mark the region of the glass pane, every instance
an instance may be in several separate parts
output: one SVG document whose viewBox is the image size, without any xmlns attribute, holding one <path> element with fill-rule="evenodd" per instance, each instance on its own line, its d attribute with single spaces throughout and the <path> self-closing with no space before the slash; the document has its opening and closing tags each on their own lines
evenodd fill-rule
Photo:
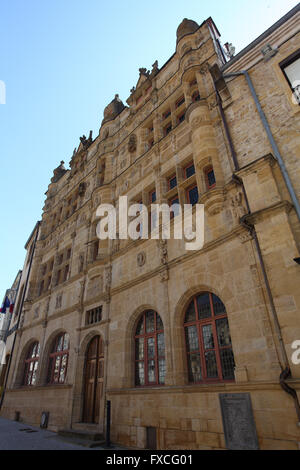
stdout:
<svg viewBox="0 0 300 470">
<path fill-rule="evenodd" d="M 160 316 L 157 313 L 156 315 L 156 329 L 159 331 L 164 329 L 163 327 L 163 323 Z"/>
<path fill-rule="evenodd" d="M 136 339 L 136 359 L 139 360 L 143 359 L 144 357 L 144 340 L 143 338 L 140 338 Z"/>
<path fill-rule="evenodd" d="M 213 307 L 215 316 L 226 313 L 226 310 L 224 305 L 222 301 L 214 294 L 212 294 Z"/>
<path fill-rule="evenodd" d="M 161 333 L 157 335 L 157 339 L 158 355 L 160 357 L 164 357 L 165 353 L 165 352 L 164 334 L 165 333 Z"/>
<path fill-rule="evenodd" d="M 207 173 L 207 177 L 209 186 L 213 186 L 216 182 L 214 172 L 215 171 L 211 170 Z"/>
<path fill-rule="evenodd" d="M 231 339 L 230 335 L 228 322 L 227 318 L 223 318 L 216 321 L 217 332 L 218 338 L 218 342 L 221 348 L 222 347 L 231 345 Z"/>
<path fill-rule="evenodd" d="M 26 373 L 25 377 L 26 381 L 25 379 L 25 385 L 30 385 L 31 372 L 30 374 L 28 364 L 26 364 L 26 370 L 25 375 Z"/>
<path fill-rule="evenodd" d="M 67 334 L 64 335 L 63 350 L 68 350 L 69 348 L 69 335 Z"/>
<path fill-rule="evenodd" d="M 170 189 L 172 189 L 177 186 L 177 179 L 175 175 L 174 177 L 172 177 L 169 181 L 169 185 Z"/>
<path fill-rule="evenodd" d="M 234 366 L 235 366 L 233 354 L 231 348 L 227 348 L 220 351 L 221 362 L 222 366 L 222 371 L 223 379 L 226 380 L 233 380 L 234 378 Z"/>
<path fill-rule="evenodd" d="M 194 205 L 198 202 L 198 189 L 196 186 L 188 191 L 189 199 L 189 204 Z"/>
<path fill-rule="evenodd" d="M 34 366 L 34 362 L 30 362 L 29 369 L 31 371 L 32 371 Z"/>
<path fill-rule="evenodd" d="M 200 359 L 200 355 L 201 354 L 197 353 L 196 354 L 192 354 L 188 355 L 188 365 L 189 381 L 192 382 L 198 382 L 202 380 L 201 365 Z"/>
<path fill-rule="evenodd" d="M 217 378 L 218 376 L 217 365 L 216 360 L 215 351 L 209 351 L 205 352 L 205 358 L 206 364 L 207 378 Z"/>
<path fill-rule="evenodd" d="M 195 310 L 194 299 L 190 304 L 187 310 L 185 318 L 185 323 L 187 323 L 192 322 L 196 320 L 196 314 Z"/>
<path fill-rule="evenodd" d="M 146 314 L 146 333 L 154 332 L 154 311 L 148 311 Z"/>
<path fill-rule="evenodd" d="M 155 341 L 154 337 L 151 337 L 147 339 L 147 348 L 148 358 L 154 358 L 155 356 Z"/>
<path fill-rule="evenodd" d="M 144 363 L 142 362 L 137 362 L 136 365 L 136 385 L 143 385 L 145 384 L 144 369 Z"/>
<path fill-rule="evenodd" d="M 214 340 L 212 330 L 212 325 L 209 324 L 202 327 L 202 332 L 204 345 L 204 349 L 210 349 L 214 348 Z"/>
<path fill-rule="evenodd" d="M 59 374 L 59 370 L 60 358 L 59 356 L 55 358 L 55 362 L 53 378 L 53 382 L 58 382 Z"/>
<path fill-rule="evenodd" d="M 63 355 L 62 357 L 60 371 L 59 382 L 62 383 L 65 381 L 66 368 L 67 360 L 67 355 Z"/>
<path fill-rule="evenodd" d="M 195 169 L 194 165 L 192 165 L 186 168 L 186 178 L 188 178 L 194 174 L 195 174 Z"/>
<path fill-rule="evenodd" d="M 210 294 L 207 293 L 197 296 L 197 306 L 198 310 L 199 320 L 211 317 L 211 311 L 210 306 L 209 295 Z"/>
<path fill-rule="evenodd" d="M 155 361 L 153 360 L 149 360 L 148 363 L 148 382 L 150 383 L 154 383 L 155 381 Z"/>
<path fill-rule="evenodd" d="M 199 345 L 197 328 L 195 324 L 194 326 L 190 326 L 185 328 L 186 340 L 187 350 L 188 352 L 192 351 L 196 351 L 199 350 Z"/>
<path fill-rule="evenodd" d="M 63 335 L 58 338 L 58 339 L 56 351 L 62 351 L 63 343 L 64 336 Z"/>
<path fill-rule="evenodd" d="M 38 343 L 35 343 L 32 348 L 32 352 L 31 356 L 33 359 L 36 355 L 37 351 Z"/>
<path fill-rule="evenodd" d="M 34 361 L 34 369 L 32 374 L 31 383 L 33 385 L 35 385 L 36 381 L 36 375 L 38 364 L 37 360 L 35 363 Z"/>
<path fill-rule="evenodd" d="M 159 371 L 159 382 L 160 384 L 164 384 L 165 382 L 166 367 L 165 366 L 165 359 L 159 359 L 158 363 Z"/>
<path fill-rule="evenodd" d="M 144 314 L 139 321 L 136 329 L 136 336 L 140 335 L 144 333 Z"/>
</svg>

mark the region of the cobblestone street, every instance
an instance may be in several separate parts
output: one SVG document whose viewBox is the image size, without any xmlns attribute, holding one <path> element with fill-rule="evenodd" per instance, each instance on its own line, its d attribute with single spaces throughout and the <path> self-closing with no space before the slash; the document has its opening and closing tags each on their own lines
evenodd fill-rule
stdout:
<svg viewBox="0 0 300 470">
<path fill-rule="evenodd" d="M 42 429 L 19 422 L 11 421 L 0 417 L 0 450 L 103 450 L 103 447 L 99 447 L 90 449 L 81 445 L 68 442 L 63 438 L 59 437 L 56 433 Z"/>
</svg>

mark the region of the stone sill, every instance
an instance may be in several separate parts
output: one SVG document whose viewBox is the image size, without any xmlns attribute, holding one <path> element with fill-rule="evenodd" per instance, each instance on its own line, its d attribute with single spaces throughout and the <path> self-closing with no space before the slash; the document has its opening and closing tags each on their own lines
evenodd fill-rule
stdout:
<svg viewBox="0 0 300 470">
<path fill-rule="evenodd" d="M 52 385 L 47 385 L 27 386 L 23 386 L 11 388 L 6 390 L 6 392 L 12 393 L 19 392 L 26 392 L 33 391 L 48 390 L 46 391 L 57 389 L 55 390 L 62 389 L 69 389 L 73 388 L 73 384 L 54 384 Z"/>
<path fill-rule="evenodd" d="M 212 392 L 219 393 L 238 392 L 256 390 L 283 390 L 278 382 L 270 381 L 262 382 L 246 382 L 240 383 L 232 382 L 208 384 L 204 384 L 175 386 L 163 386 L 131 388 L 107 389 L 107 393 L 111 395 L 143 394 L 175 393 L 199 393 Z M 286 381 L 295 388 L 300 389 L 300 379 Z"/>
</svg>

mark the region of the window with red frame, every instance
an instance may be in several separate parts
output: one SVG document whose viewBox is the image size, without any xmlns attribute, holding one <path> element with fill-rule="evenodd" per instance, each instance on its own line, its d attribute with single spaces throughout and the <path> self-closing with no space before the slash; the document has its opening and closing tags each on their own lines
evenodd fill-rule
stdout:
<svg viewBox="0 0 300 470">
<path fill-rule="evenodd" d="M 180 210 L 178 206 L 179 204 L 179 199 L 178 194 L 177 196 L 170 200 L 169 203 L 170 208 L 173 204 L 175 206 L 173 211 L 170 212 L 170 219 L 172 219 L 178 215 L 179 215 Z"/>
<path fill-rule="evenodd" d="M 182 97 L 181 97 L 176 101 L 175 106 L 177 108 L 179 108 L 185 101 L 185 99 L 183 95 Z"/>
<path fill-rule="evenodd" d="M 154 190 L 150 192 L 149 195 L 150 203 L 154 203 L 156 200 L 156 191 Z"/>
<path fill-rule="evenodd" d="M 48 384 L 63 384 L 65 381 L 67 370 L 68 359 L 69 353 L 69 335 L 66 333 L 62 333 L 55 338 L 51 351 L 49 358 L 48 379 Z"/>
<path fill-rule="evenodd" d="M 184 175 L 186 179 L 190 177 L 195 174 L 195 167 L 193 163 L 191 164 L 190 164 L 186 167 L 184 169 Z"/>
<path fill-rule="evenodd" d="M 135 333 L 135 386 L 146 386 L 163 385 L 165 382 L 165 374 L 166 370 L 165 361 L 165 353 L 164 330 L 163 323 L 159 315 L 154 310 L 149 310 L 144 312 L 139 320 Z"/>
<path fill-rule="evenodd" d="M 194 205 L 198 202 L 198 198 L 199 198 L 197 185 L 195 185 L 187 189 L 187 196 L 188 204 Z"/>
<path fill-rule="evenodd" d="M 178 124 L 182 123 L 185 119 L 185 113 L 186 112 L 182 113 L 178 116 L 177 120 Z"/>
<path fill-rule="evenodd" d="M 200 100 L 200 95 L 198 91 L 195 91 L 192 95 L 192 102 L 196 102 Z"/>
<path fill-rule="evenodd" d="M 168 180 L 168 189 L 170 190 L 176 187 L 177 185 L 177 179 L 176 174 L 172 175 Z"/>
<path fill-rule="evenodd" d="M 171 123 L 169 124 L 166 126 L 165 125 L 164 132 L 164 136 L 168 135 L 172 130 L 172 125 Z"/>
<path fill-rule="evenodd" d="M 204 172 L 205 176 L 206 184 L 208 190 L 214 188 L 216 185 L 215 175 L 214 172 L 213 167 L 208 167 Z"/>
<path fill-rule="evenodd" d="M 36 377 L 38 366 L 40 351 L 40 346 L 38 342 L 34 342 L 30 347 L 28 351 L 28 353 L 25 360 L 25 365 L 24 374 L 23 385 L 35 385 L 36 383 Z"/>
<path fill-rule="evenodd" d="M 194 297 L 190 303 L 185 313 L 184 326 L 189 382 L 193 383 L 234 381 L 234 359 L 226 310 L 222 301 L 214 294 L 206 292 Z"/>
<path fill-rule="evenodd" d="M 171 117 L 171 112 L 169 108 L 166 112 L 164 112 L 162 116 L 163 120 L 167 119 L 170 115 Z"/>
</svg>

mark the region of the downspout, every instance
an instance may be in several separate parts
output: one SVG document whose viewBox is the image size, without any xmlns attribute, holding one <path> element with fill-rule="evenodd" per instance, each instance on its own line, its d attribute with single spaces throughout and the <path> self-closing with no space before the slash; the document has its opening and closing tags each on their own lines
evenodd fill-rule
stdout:
<svg viewBox="0 0 300 470">
<path fill-rule="evenodd" d="M 248 214 L 240 219 L 240 223 L 250 232 L 253 237 L 255 244 L 262 272 L 269 300 L 270 304 L 276 332 L 280 346 L 282 357 L 282 362 L 278 357 L 282 371 L 279 378 L 279 382 L 282 389 L 291 395 L 294 401 L 296 411 L 299 424 L 300 422 L 300 407 L 298 397 L 296 391 L 289 386 L 285 381 L 287 378 L 291 376 L 291 372 L 285 347 L 281 333 L 281 330 L 275 305 L 264 262 L 260 246 L 255 227 L 246 220 L 247 216 L 251 214 L 251 211 L 245 187 L 241 178 L 234 174 L 232 175 L 233 180 L 241 186 L 246 204 L 247 208 Z M 222 104 L 222 101 L 214 81 L 214 86 L 217 98 L 218 106 L 228 142 L 232 159 L 234 164 L 235 171 L 241 170 L 240 168 L 230 132 Z"/>
<path fill-rule="evenodd" d="M 35 251 L 36 243 L 38 236 L 39 232 L 40 222 L 37 222 L 37 228 L 34 241 L 33 244 L 33 248 L 30 259 L 27 276 L 22 294 L 22 297 L 18 312 L 18 319 L 14 336 L 11 352 L 9 359 L 3 390 L 0 401 L 0 409 L 1 411 L 6 390 L 7 384 L 8 379 L 14 351 L 16 341 L 17 333 L 19 327 L 22 309 L 23 309 L 23 306 L 27 292 L 27 288 L 29 280 L 31 269 L 33 259 Z"/>
<path fill-rule="evenodd" d="M 278 163 L 280 168 L 288 190 L 296 211 L 299 220 L 300 222 L 300 205 L 291 181 L 289 176 L 284 162 L 274 138 L 270 128 L 269 124 L 262 108 L 253 84 L 248 72 L 246 71 L 240 71 L 242 72 L 231 73 L 223 75 L 223 78 L 227 78 L 239 76 L 244 75 L 250 90 L 256 106 L 258 112 L 263 125 L 266 132 L 275 157 Z"/>
</svg>

